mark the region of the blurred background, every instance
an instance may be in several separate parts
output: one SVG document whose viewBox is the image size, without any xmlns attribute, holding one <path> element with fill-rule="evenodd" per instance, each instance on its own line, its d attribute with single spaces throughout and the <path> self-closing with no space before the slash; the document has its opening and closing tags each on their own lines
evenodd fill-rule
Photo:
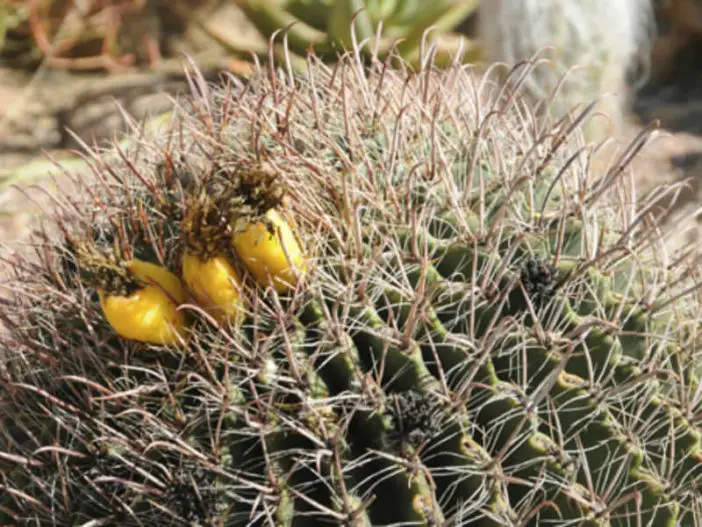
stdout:
<svg viewBox="0 0 702 527">
<path fill-rule="evenodd" d="M 183 53 L 192 57 L 208 80 L 216 81 L 223 72 L 244 76 L 250 74 L 254 59 L 267 60 L 269 38 L 286 29 L 292 67 L 303 71 L 306 51 L 310 49 L 332 63 L 337 52 L 351 41 L 349 23 L 353 15 L 358 38 L 380 37 L 376 47 L 381 55 L 393 48 L 415 65 L 428 27 L 439 66 L 448 64 L 457 55 L 480 71 L 499 60 L 510 64 L 530 57 L 546 46 L 551 46 L 548 66 L 529 88 L 536 98 L 551 92 L 561 76 L 575 66 L 581 67 L 579 80 L 563 86 L 565 108 L 613 92 L 617 94 L 605 109 L 610 119 L 604 128 L 626 139 L 657 119 L 663 133 L 635 164 L 642 192 L 660 183 L 687 180 L 689 184 L 676 209 L 677 217 L 686 217 L 692 226 L 675 243 L 695 243 L 700 238 L 696 230 L 702 168 L 702 0 L 482 0 L 207 0 L 0 0 L 0 242 L 22 239 L 51 186 L 61 183 L 59 170 L 49 177 L 47 156 L 72 163 L 81 140 L 91 145 L 117 138 L 126 130 L 126 119 L 115 103 L 136 119 L 154 118 L 170 110 L 169 96 L 188 90 L 183 73 Z M 281 56 L 279 43 L 273 53 Z"/>
</svg>

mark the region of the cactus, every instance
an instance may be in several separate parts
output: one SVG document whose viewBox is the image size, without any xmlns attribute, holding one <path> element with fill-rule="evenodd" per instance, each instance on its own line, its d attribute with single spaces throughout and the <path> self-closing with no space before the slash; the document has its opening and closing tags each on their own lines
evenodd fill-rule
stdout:
<svg viewBox="0 0 702 527">
<path fill-rule="evenodd" d="M 460 55 L 467 61 L 476 61 L 480 56 L 480 47 L 456 32 L 457 27 L 478 9 L 479 0 L 440 0 L 428 3 L 411 0 L 236 0 L 239 7 L 262 35 L 270 39 L 278 32 L 284 32 L 289 46 L 287 50 L 295 63 L 299 55 L 305 56 L 310 49 L 318 56 L 333 61 L 341 50 L 354 48 L 354 38 L 359 42 L 373 40 L 372 48 L 355 46 L 377 57 L 395 57 L 397 53 L 407 62 L 417 65 L 421 55 L 422 44 L 428 39 L 434 41 L 435 49 L 434 64 L 449 64 L 454 56 Z"/>
<path fill-rule="evenodd" d="M 33 252 L 8 257 L 0 379 L 0 523 L 26 525 L 481 525 L 699 526 L 702 449 L 699 426 L 699 273 L 690 257 L 665 254 L 656 227 L 655 202 L 636 203 L 626 167 L 647 139 L 639 136 L 604 173 L 592 173 L 580 129 L 587 112 L 572 121 L 537 120 L 523 99 L 477 79 L 459 61 L 445 71 L 424 60 L 421 72 L 392 67 L 376 56 L 364 67 L 351 52 L 333 68 L 311 55 L 305 75 L 280 67 L 262 67 L 246 82 L 232 78 L 223 86 L 207 86 L 195 69 L 189 74 L 194 95 L 182 101 L 167 128 L 150 137 L 135 126 L 134 141 L 109 157 L 97 150 L 87 153 L 96 181 L 77 179 L 83 191 L 57 197 L 51 221 L 35 234 Z M 162 306 L 179 305 L 178 341 L 152 342 L 119 332 L 101 310 L 100 295 L 132 295 L 158 284 L 133 267 L 142 261 L 213 292 L 230 283 L 228 294 L 161 298 Z M 259 226 L 274 252 L 269 253 L 237 236 Z M 226 262 L 185 279 L 187 254 L 202 266 Z"/>
<path fill-rule="evenodd" d="M 541 55 L 547 61 L 525 80 L 525 90 L 534 101 L 554 98 L 546 107 L 556 117 L 561 117 L 576 105 L 584 104 L 601 97 L 600 107 L 610 120 L 612 128 L 598 135 L 621 133 L 624 110 L 629 100 L 627 74 L 633 72 L 637 62 L 645 70 L 652 44 L 655 24 L 650 0 L 599 0 L 584 2 L 577 0 L 495 0 L 480 4 L 478 33 L 483 44 L 486 63 L 503 62 L 509 65 Z"/>
</svg>

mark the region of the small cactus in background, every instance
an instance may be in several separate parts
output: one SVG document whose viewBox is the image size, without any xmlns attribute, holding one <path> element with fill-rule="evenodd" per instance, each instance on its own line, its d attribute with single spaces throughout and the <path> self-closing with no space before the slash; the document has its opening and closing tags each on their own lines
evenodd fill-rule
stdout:
<svg viewBox="0 0 702 527">
<path fill-rule="evenodd" d="M 553 97 L 553 102 L 544 107 L 557 119 L 576 106 L 602 97 L 600 107 L 611 121 L 613 128 L 603 134 L 619 133 L 630 90 L 627 86 L 627 75 L 638 60 L 645 68 L 653 41 L 654 21 L 651 0 L 598 0 L 583 2 L 579 0 L 494 0 L 480 4 L 478 31 L 487 63 L 503 62 L 510 65 L 539 56 L 549 61 L 538 67 L 534 73 L 524 80 L 523 91 L 530 96 L 533 102 Z"/>
<path fill-rule="evenodd" d="M 35 254 L 10 258 L 0 374 L 0 523 L 38 525 L 489 525 L 688 526 L 699 525 L 702 448 L 698 417 L 700 411 L 699 270 L 689 257 L 665 254 L 656 228 L 654 203 L 636 204 L 626 166 L 646 140 L 640 136 L 604 173 L 592 173 L 579 126 L 587 116 L 543 130 L 522 97 L 502 97 L 500 87 L 478 81 L 458 63 L 443 72 L 427 60 L 419 72 L 393 68 L 372 56 L 367 68 L 346 54 L 334 69 L 313 55 L 305 74 L 265 66 L 247 80 L 209 87 L 193 72 L 194 95 L 178 108 L 168 128 L 151 138 L 139 137 L 116 157 L 89 156 L 97 181 L 58 199 L 53 221 L 35 235 Z M 177 305 L 177 341 L 158 344 L 118 329 L 99 302 L 106 293 L 129 295 L 159 283 L 127 274 L 137 260 L 181 278 L 191 296 L 186 300 L 163 285 L 159 306 Z M 244 233 L 259 225 L 271 254 Z"/>
<path fill-rule="evenodd" d="M 454 31 L 478 8 L 479 0 L 439 0 L 431 2 L 407 0 L 236 0 L 248 18 L 267 39 L 279 32 L 285 33 L 290 52 L 304 57 L 311 49 L 317 56 L 334 61 L 340 52 L 353 47 L 353 37 L 359 42 L 372 39 L 373 45 L 357 49 L 369 51 L 374 47 L 374 54 L 379 57 L 398 54 L 406 61 L 416 65 L 419 59 L 422 42 L 428 38 L 436 45 L 434 63 L 450 63 L 454 55 L 462 55 L 466 61 L 477 59 L 480 55 L 479 47 Z"/>
</svg>

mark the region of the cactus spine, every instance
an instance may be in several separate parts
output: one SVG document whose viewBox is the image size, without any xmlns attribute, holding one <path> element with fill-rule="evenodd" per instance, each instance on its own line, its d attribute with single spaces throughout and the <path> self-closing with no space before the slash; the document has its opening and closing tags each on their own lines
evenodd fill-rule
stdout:
<svg viewBox="0 0 702 527">
<path fill-rule="evenodd" d="M 103 176 L 77 196 L 64 196 L 55 216 L 71 237 L 90 232 L 84 243 L 182 273 L 182 256 L 194 248 L 226 259 L 239 280 L 242 318 L 232 325 L 207 316 L 195 297 L 178 306 L 189 318 L 186 346 L 161 346 L 119 337 L 103 316 L 80 257 L 48 229 L 36 235 L 36 256 L 13 258 L 2 346 L 0 455 L 3 523 L 122 525 L 481 525 L 698 526 L 702 449 L 699 426 L 699 273 L 692 260 L 662 251 L 651 203 L 634 203 L 626 167 L 646 138 L 630 144 L 607 172 L 590 174 L 589 151 L 577 126 L 565 121 L 545 131 L 522 98 L 509 96 L 458 64 L 442 72 L 428 61 L 420 72 L 390 67 L 379 59 L 364 67 L 352 52 L 331 68 L 313 55 L 303 76 L 283 68 L 262 68 L 250 79 L 210 88 L 193 72 L 194 96 L 183 104 L 169 128 L 113 158 L 95 156 L 93 170 Z M 231 234 L 264 219 L 270 210 L 285 211 L 305 262 L 294 286 L 281 290 L 249 273 Z"/>
</svg>

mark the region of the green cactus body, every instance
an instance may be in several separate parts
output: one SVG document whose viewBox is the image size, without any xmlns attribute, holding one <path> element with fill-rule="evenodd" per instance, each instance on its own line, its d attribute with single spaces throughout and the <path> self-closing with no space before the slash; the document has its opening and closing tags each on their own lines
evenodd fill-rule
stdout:
<svg viewBox="0 0 702 527">
<path fill-rule="evenodd" d="M 25 525 L 261 525 L 284 526 L 479 525 L 700 526 L 701 442 L 698 271 L 688 260 L 662 252 L 648 204 L 624 204 L 630 192 L 615 162 L 610 173 L 591 173 L 579 129 L 535 127 L 528 105 L 478 81 L 456 61 L 454 68 L 394 69 L 378 58 L 365 67 L 348 55 L 333 69 L 312 55 L 306 74 L 264 67 L 247 81 L 207 87 L 192 75 L 198 94 L 186 100 L 166 129 L 111 157 L 92 157 L 98 183 L 83 182 L 83 192 L 59 198 L 55 226 L 36 233 L 35 254 L 9 259 L 14 278 L 7 286 L 0 381 L 0 523 Z M 124 261 L 140 257 L 179 275 L 186 241 L 204 256 L 216 253 L 229 260 L 240 284 L 241 319 L 218 323 L 192 300 L 179 306 L 188 320 L 179 344 L 158 345 L 127 340 L 116 334 L 101 311 L 98 295 L 131 294 L 146 285 L 128 277 Z M 288 214 L 307 260 L 305 272 L 284 291 L 254 280 L 229 241 L 232 231 L 273 207 Z M 100 268 L 83 255 L 96 253 L 111 255 Z M 266 171 L 247 170 L 265 163 Z"/>
</svg>

